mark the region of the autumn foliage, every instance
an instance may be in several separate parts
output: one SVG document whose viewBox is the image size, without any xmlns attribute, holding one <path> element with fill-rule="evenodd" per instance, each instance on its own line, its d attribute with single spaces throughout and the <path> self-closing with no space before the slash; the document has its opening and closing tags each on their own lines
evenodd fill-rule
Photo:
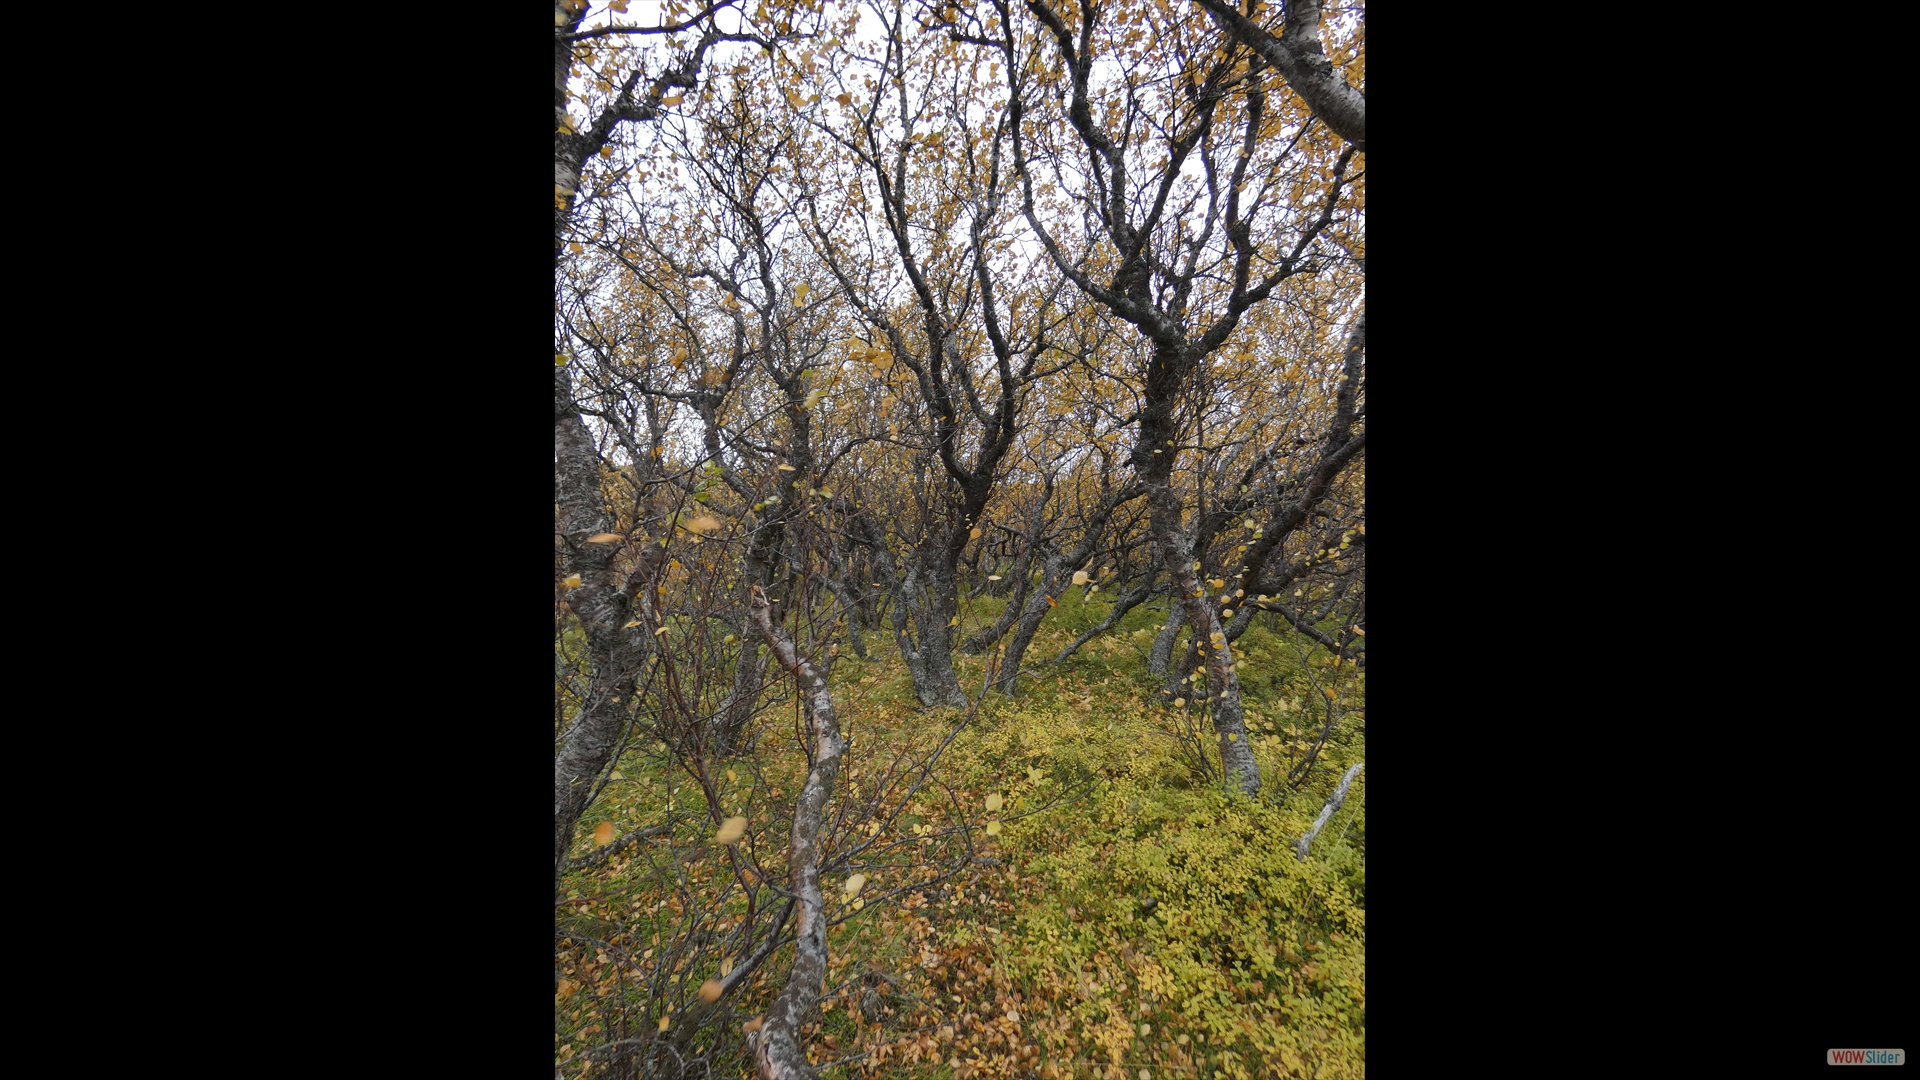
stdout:
<svg viewBox="0 0 1920 1080">
<path fill-rule="evenodd" d="M 1348 1077 L 1365 1066 L 1365 177 L 1363 12 L 1160 0 L 941 3 L 644 5 L 555 2 L 555 1076 Z"/>
</svg>

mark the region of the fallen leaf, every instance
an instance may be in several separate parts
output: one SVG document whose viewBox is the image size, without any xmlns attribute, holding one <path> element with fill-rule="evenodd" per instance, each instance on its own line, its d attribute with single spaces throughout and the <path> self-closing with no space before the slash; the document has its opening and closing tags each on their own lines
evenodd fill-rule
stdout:
<svg viewBox="0 0 1920 1080">
<path fill-rule="evenodd" d="M 596 846 L 605 846 L 613 841 L 615 832 L 613 824 L 609 821 L 603 821 L 594 829 L 593 838 Z"/>
<path fill-rule="evenodd" d="M 745 816 L 736 816 L 725 819 L 715 836 L 715 842 L 721 844 L 732 844 L 737 842 L 743 835 L 747 822 Z"/>
<path fill-rule="evenodd" d="M 860 892 L 867 880 L 866 874 L 856 873 L 849 877 L 845 883 L 844 888 L 845 895 L 850 898 L 855 896 Z"/>
<path fill-rule="evenodd" d="M 723 991 L 723 985 L 720 980 L 710 978 L 703 983 L 699 990 L 699 996 L 705 1002 L 711 1004 L 719 999 Z"/>
<path fill-rule="evenodd" d="M 589 537 L 586 542 L 592 544 L 621 542 L 625 538 L 621 535 L 616 533 L 606 532 L 602 532 Z"/>
</svg>

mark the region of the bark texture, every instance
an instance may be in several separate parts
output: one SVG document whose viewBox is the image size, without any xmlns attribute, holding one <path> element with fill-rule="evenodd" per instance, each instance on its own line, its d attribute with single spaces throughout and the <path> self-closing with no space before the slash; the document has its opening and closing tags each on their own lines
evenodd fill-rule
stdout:
<svg viewBox="0 0 1920 1080">
<path fill-rule="evenodd" d="M 592 664 L 589 686 L 573 723 L 566 732 L 555 761 L 554 886 L 557 898 L 578 820 L 590 803 L 595 779 L 608 767 L 630 715 L 636 683 L 646 658 L 645 647 L 623 628 L 635 606 L 629 588 L 616 581 L 613 561 L 620 544 L 586 544 L 587 537 L 609 530 L 614 523 L 604 504 L 601 489 L 601 464 L 593 442 L 573 400 L 567 368 L 555 367 L 555 441 L 556 495 L 562 534 L 568 546 L 565 568 L 581 577 L 581 585 L 568 591 L 566 602 L 582 626 Z M 637 572 L 628 582 L 645 578 Z"/>
<path fill-rule="evenodd" d="M 1366 96 L 1336 73 L 1324 52 L 1320 37 L 1321 0 L 1290 0 L 1285 6 L 1283 35 L 1278 38 L 1222 0 L 1196 0 L 1220 26 L 1271 64 L 1323 123 L 1363 153 L 1366 149 Z"/>
<path fill-rule="evenodd" d="M 761 1080 L 786 1080 L 815 1077 L 799 1038 L 799 1027 L 818 1003 L 828 964 L 825 904 L 820 881 L 819 846 L 829 796 L 846 746 L 838 727 L 827 677 L 801 656 L 787 635 L 772 623 L 766 597 L 757 587 L 751 594 L 751 619 L 779 663 L 798 680 L 808 707 L 806 711 L 815 754 L 813 766 L 796 803 L 790 846 L 790 889 L 798 905 L 794 959 L 786 984 L 765 1017 L 755 1051 L 756 1068 Z"/>
<path fill-rule="evenodd" d="M 1343 805 L 1351 784 L 1364 767 L 1364 762 L 1352 766 L 1348 769 L 1333 795 L 1325 804 L 1311 827 L 1294 846 L 1297 858 L 1302 861 L 1306 859 L 1310 845 L 1338 809 Z"/>
</svg>

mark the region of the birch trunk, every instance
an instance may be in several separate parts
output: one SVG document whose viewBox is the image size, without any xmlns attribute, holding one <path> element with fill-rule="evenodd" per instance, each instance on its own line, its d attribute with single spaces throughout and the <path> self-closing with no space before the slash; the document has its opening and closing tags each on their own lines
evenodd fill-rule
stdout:
<svg viewBox="0 0 1920 1080">
<path fill-rule="evenodd" d="M 796 803 L 790 845 L 790 889 L 798 904 L 795 958 L 786 983 L 766 1015 L 755 1049 L 756 1069 L 761 1080 L 788 1080 L 815 1077 L 798 1034 L 803 1021 L 817 1005 L 828 965 L 825 903 L 820 879 L 819 846 L 828 800 L 846 747 L 837 724 L 827 676 L 799 655 L 791 640 L 773 624 L 765 595 L 756 587 L 751 593 L 751 618 L 777 661 L 798 680 L 809 706 L 807 714 L 816 757 Z"/>
</svg>

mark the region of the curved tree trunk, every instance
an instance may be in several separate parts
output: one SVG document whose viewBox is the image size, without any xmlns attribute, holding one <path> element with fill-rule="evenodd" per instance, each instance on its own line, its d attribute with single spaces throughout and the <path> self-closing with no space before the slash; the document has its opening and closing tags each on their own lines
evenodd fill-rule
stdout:
<svg viewBox="0 0 1920 1080">
<path fill-rule="evenodd" d="M 644 563 L 624 585 L 616 580 L 613 563 L 620 544 L 585 544 L 587 537 L 610 530 L 615 525 L 603 502 L 600 458 L 573 401 L 567 368 L 555 367 L 555 433 L 556 495 L 562 531 L 568 548 L 564 569 L 581 577 L 581 585 L 569 591 L 566 602 L 580 622 L 592 662 L 587 693 L 555 759 L 554 888 L 558 897 L 577 823 L 591 802 L 595 780 L 610 764 L 630 715 L 636 683 L 646 656 L 645 648 L 622 627 L 634 616 L 633 586 L 650 576 Z"/>
<path fill-rule="evenodd" d="M 1105 620 L 1078 637 L 1049 663 L 1056 664 L 1063 662 L 1090 640 L 1109 631 L 1120 622 L 1127 612 L 1141 603 L 1151 594 L 1156 576 L 1150 572 L 1145 580 L 1119 596 Z"/>
<path fill-rule="evenodd" d="M 1286 0 L 1283 35 L 1278 38 L 1223 0 L 1196 0 L 1220 26 L 1269 62 L 1323 123 L 1363 153 L 1366 148 L 1366 96 L 1334 71 L 1320 41 L 1321 0 Z"/>
<path fill-rule="evenodd" d="M 827 676 L 799 654 L 784 632 L 772 623 L 765 595 L 756 588 L 751 592 L 751 619 L 775 657 L 801 683 L 814 750 L 812 765 L 795 805 L 789 855 L 789 887 L 798 904 L 794 958 L 786 983 L 766 1015 L 755 1049 L 756 1068 L 762 1080 L 786 1080 L 816 1076 L 807 1060 L 799 1029 L 817 1005 L 828 966 L 825 903 L 820 880 L 820 840 L 830 796 L 846 745 L 839 731 Z"/>
<path fill-rule="evenodd" d="M 1195 628 L 1195 644 L 1201 649 L 1208 677 L 1212 717 L 1227 778 L 1245 795 L 1258 794 L 1262 781 L 1247 736 L 1239 684 L 1232 668 L 1232 649 L 1218 620 L 1218 613 L 1205 596 L 1185 539 L 1180 532 L 1180 502 L 1168 483 L 1153 484 L 1148 493 L 1152 524 L 1162 555 L 1162 564 L 1171 577 L 1169 589 L 1172 602 L 1182 608 L 1186 622 Z"/>
<path fill-rule="evenodd" d="M 1149 655 L 1147 668 L 1151 675 L 1164 675 L 1168 673 L 1172 650 L 1180 630 L 1185 624 L 1184 609 L 1177 599 L 1169 593 L 1169 610 L 1166 622 L 1157 635 Z"/>
</svg>

